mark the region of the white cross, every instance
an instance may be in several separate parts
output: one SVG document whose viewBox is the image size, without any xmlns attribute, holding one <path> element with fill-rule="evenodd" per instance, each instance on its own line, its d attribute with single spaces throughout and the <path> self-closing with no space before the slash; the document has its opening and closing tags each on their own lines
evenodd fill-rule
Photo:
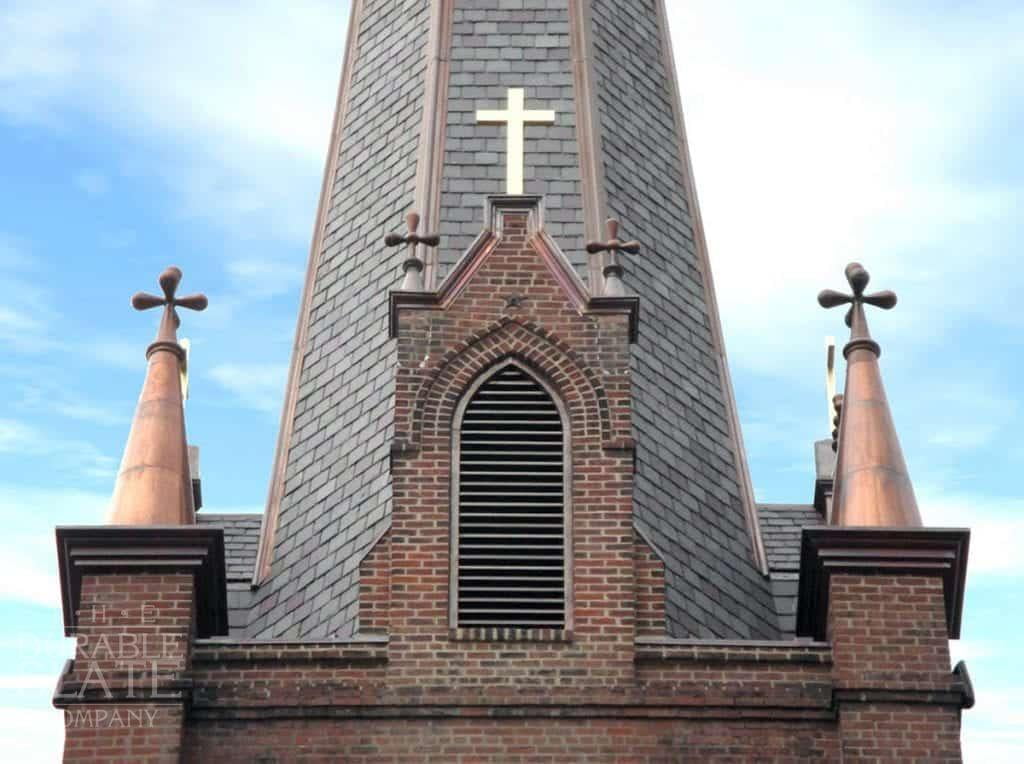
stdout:
<svg viewBox="0 0 1024 764">
<path fill-rule="evenodd" d="M 504 110 L 477 110 L 477 124 L 499 125 L 507 124 L 507 194 L 512 195 L 522 195 L 524 191 L 524 142 L 525 124 L 554 125 L 556 115 L 553 110 L 537 110 L 529 111 L 525 109 L 525 90 L 512 88 L 508 92 L 508 108 Z"/>
</svg>

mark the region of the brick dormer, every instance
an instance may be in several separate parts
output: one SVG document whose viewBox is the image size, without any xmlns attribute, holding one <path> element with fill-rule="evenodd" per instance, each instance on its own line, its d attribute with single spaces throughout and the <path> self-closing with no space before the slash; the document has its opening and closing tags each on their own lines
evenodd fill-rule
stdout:
<svg viewBox="0 0 1024 764">
<path fill-rule="evenodd" d="M 487 227 L 435 293 L 392 292 L 391 325 L 397 344 L 392 524 L 380 550 L 374 550 L 364 563 L 361 596 L 365 626 L 390 633 L 393 670 L 420 675 L 433 652 L 462 653 L 460 661 L 450 658 L 444 681 L 480 681 L 471 675 L 496 651 L 511 649 L 508 643 L 521 642 L 538 660 L 517 662 L 508 668 L 528 685 L 553 671 L 574 684 L 600 684 L 613 675 L 632 675 L 637 595 L 632 504 L 633 448 L 630 409 L 630 342 L 636 335 L 639 303 L 636 297 L 593 298 L 544 227 L 542 198 L 497 196 L 487 199 Z M 458 538 L 458 424 L 469 395 L 502 369 L 545 390 L 560 412 L 564 439 L 565 618 L 550 626 L 511 615 L 509 624 L 463 625 L 454 606 L 460 561 L 453 539 Z M 476 665 L 469 655 L 483 656 Z M 646 578 L 650 560 L 643 560 Z"/>
</svg>

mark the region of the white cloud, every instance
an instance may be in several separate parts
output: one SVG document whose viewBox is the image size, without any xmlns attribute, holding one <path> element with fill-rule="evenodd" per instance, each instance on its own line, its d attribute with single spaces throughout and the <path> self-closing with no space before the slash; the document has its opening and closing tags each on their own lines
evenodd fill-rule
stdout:
<svg viewBox="0 0 1024 764">
<path fill-rule="evenodd" d="M 880 288 L 898 288 L 904 306 L 882 319 L 887 341 L 922 344 L 965 313 L 1009 320 L 990 297 L 991 287 L 1021 282 L 1020 276 L 985 267 L 1006 254 L 986 242 L 992 223 L 1012 217 L 1019 206 L 1020 190 L 966 180 L 956 162 L 972 149 L 1020 68 L 1024 13 L 990 14 L 984 23 L 948 23 L 948 29 L 901 28 L 897 12 L 871 15 L 863 6 L 793 2 L 781 16 L 770 3 L 698 1 L 671 5 L 683 95 L 705 222 L 732 359 L 743 367 L 784 377 L 808 373 L 823 334 L 839 331 L 839 315 L 827 316 L 813 301 L 820 288 L 841 285 L 843 265 L 861 259 L 877 275 Z M 938 294 L 942 295 L 943 311 L 935 311 Z M 765 332 L 765 317 L 770 315 L 772 331 Z M 958 54 L 950 56 L 951 35 Z M 798 352 L 808 365 L 793 362 Z"/>
<path fill-rule="evenodd" d="M 250 300 L 262 299 L 297 291 L 304 279 L 304 271 L 299 264 L 262 259 L 248 258 L 230 261 L 226 266 L 234 291 Z"/>
<path fill-rule="evenodd" d="M 0 578 L 0 600 L 24 602 L 54 608 L 60 607 L 60 595 L 54 539 L 53 518 L 57 517 L 62 525 L 95 525 L 103 522 L 110 495 L 73 490 L 49 490 L 37 487 L 0 484 L 0 517 L 4 518 L 5 531 L 0 537 L 0 558 L 8 561 L 17 574 Z"/>
<path fill-rule="evenodd" d="M 30 0 L 12 0 L 0 14 L 0 37 L 6 41 L 0 56 L 0 116 L 62 128 L 61 113 L 68 109 L 85 110 L 103 124 L 147 145 L 135 154 L 126 143 L 126 171 L 158 176 L 179 195 L 181 214 L 212 219 L 251 237 L 251 227 L 292 240 L 308 241 L 315 203 L 316 180 L 326 148 L 347 15 L 342 3 L 324 0 L 291 3 L 259 2 L 210 4 L 193 0 L 172 3 L 153 0 L 90 0 L 42 5 Z"/>
<path fill-rule="evenodd" d="M 19 412 L 29 412 L 53 414 L 73 420 L 108 426 L 127 424 L 131 412 L 130 401 L 116 410 L 83 398 L 68 390 L 65 386 L 46 376 L 40 371 L 28 383 L 20 385 L 17 389 L 19 396 L 16 407 Z"/>
<path fill-rule="evenodd" d="M 50 764 L 61 761 L 63 752 L 64 728 L 63 714 L 56 709 L 43 707 L 41 703 L 39 708 L 22 708 L 10 706 L 0 707 L 0 739 L 3 743 L 5 760 L 25 764 Z"/>
<path fill-rule="evenodd" d="M 976 706 L 964 713 L 970 724 L 963 735 L 964 760 L 969 764 L 1015 764 L 1021 760 L 1021 752 L 1024 748 L 1024 712 L 1019 701 L 1020 689 L 997 690 L 976 688 L 978 692 Z"/>
<path fill-rule="evenodd" d="M 919 503 L 924 525 L 931 527 L 954 527 L 971 528 L 968 570 L 969 577 L 982 576 L 1024 577 L 1024 502 L 1019 499 L 1001 499 L 989 496 L 957 495 L 938 491 L 930 486 L 918 486 Z"/>
<path fill-rule="evenodd" d="M 88 441 L 66 438 L 54 433 L 17 420 L 0 418 L 0 454 L 9 454 L 21 457 L 41 457 L 51 460 L 55 470 L 55 478 L 68 480 L 72 478 L 111 479 L 116 475 L 117 459 L 104 454 L 94 445 Z"/>
<path fill-rule="evenodd" d="M 6 675 L 0 674 L 0 690 L 50 689 L 54 687 L 56 683 L 56 674 L 36 674 Z"/>
<path fill-rule="evenodd" d="M 239 363 L 225 363 L 214 366 L 207 375 L 224 388 L 236 396 L 243 405 L 266 413 L 279 414 L 282 401 L 287 366 L 282 364 Z"/>
</svg>

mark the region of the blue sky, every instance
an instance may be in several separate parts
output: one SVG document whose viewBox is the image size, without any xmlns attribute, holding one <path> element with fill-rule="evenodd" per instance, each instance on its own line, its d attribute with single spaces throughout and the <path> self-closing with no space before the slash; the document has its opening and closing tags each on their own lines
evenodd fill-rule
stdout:
<svg viewBox="0 0 1024 764">
<path fill-rule="evenodd" d="M 0 555 L 7 565 L 0 584 L 0 738 L 12 761 L 53 761 L 59 752 L 61 721 L 48 704 L 58 670 L 72 648 L 61 638 L 52 526 L 102 521 L 157 319 L 130 311 L 127 299 L 172 262 L 184 268 L 183 290 L 208 292 L 211 309 L 184 317 L 183 335 L 193 340 L 189 435 L 203 450 L 204 494 L 209 511 L 260 511 L 265 497 L 282 392 L 328 134 L 348 10 L 347 2 L 162 2 L 155 0 L 6 1 L 0 14 L 0 375 Z M 812 490 L 811 442 L 826 435 L 822 338 L 843 333 L 840 313 L 820 311 L 813 298 L 822 287 L 842 287 L 842 267 L 856 258 L 902 300 L 896 311 L 871 317 L 892 404 L 926 524 L 974 528 L 963 637 L 953 652 L 967 659 L 979 693 L 978 707 L 964 715 L 967 761 L 1016 761 L 1024 750 L 1024 671 L 1014 639 L 1024 627 L 1024 499 L 1010 478 L 1024 469 L 1020 383 L 1022 197 L 1024 193 L 1024 47 L 1024 8 L 1012 1 L 788 2 L 689 0 L 669 4 L 686 115 L 736 391 L 758 499 L 807 502 Z"/>
</svg>

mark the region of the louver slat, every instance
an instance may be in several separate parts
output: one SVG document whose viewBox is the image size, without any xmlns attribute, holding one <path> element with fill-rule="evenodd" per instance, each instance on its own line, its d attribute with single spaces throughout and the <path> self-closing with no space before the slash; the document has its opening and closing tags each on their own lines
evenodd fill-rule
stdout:
<svg viewBox="0 0 1024 764">
<path fill-rule="evenodd" d="M 458 622 L 460 627 L 562 628 L 565 624 L 565 575 L 564 460 L 562 422 L 557 406 L 543 387 L 519 368 L 510 365 L 485 382 L 470 400 L 462 419 L 459 462 L 458 571 Z"/>
</svg>

